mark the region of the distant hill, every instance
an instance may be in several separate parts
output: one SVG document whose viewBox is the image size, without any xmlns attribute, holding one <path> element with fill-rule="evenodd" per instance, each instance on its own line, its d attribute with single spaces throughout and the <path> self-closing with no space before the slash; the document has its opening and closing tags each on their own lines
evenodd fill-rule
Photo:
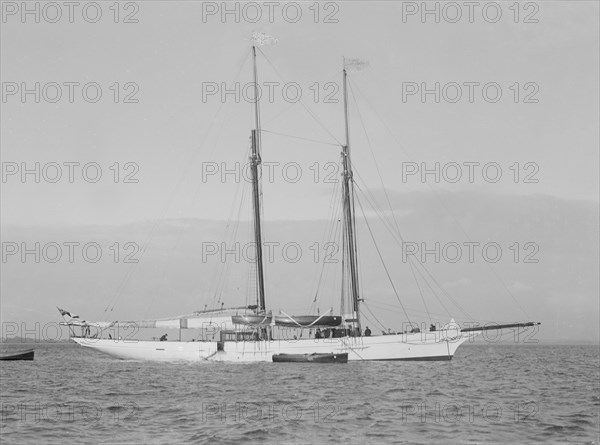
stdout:
<svg viewBox="0 0 600 445">
<path fill-rule="evenodd" d="M 544 322 L 538 337 L 575 341 L 597 341 L 599 304 L 598 203 L 566 200 L 542 195 L 503 195 L 477 192 L 431 193 L 391 193 L 390 198 L 404 239 L 421 247 L 435 249 L 436 241 L 440 246 L 440 262 L 436 264 L 433 252 L 425 257 L 426 267 L 452 298 L 448 299 L 440 291 L 437 299 L 423 281 L 420 285 L 427 307 L 423 302 L 401 248 L 371 211 L 368 220 L 402 301 L 412 321 L 429 323 L 428 311 L 434 320 L 448 322 L 446 308 L 457 321 L 469 321 L 459 306 L 475 320 L 505 322 L 529 319 Z M 42 243 L 50 256 L 53 242 L 99 243 L 103 256 L 96 264 L 85 260 L 77 247 L 72 264 L 68 260 L 66 247 L 61 260 L 52 263 L 42 258 L 38 264 L 30 253 L 23 263 L 18 255 L 7 256 L 2 263 L 2 302 L 3 336 L 18 323 L 18 329 L 41 330 L 60 320 L 55 306 L 63 307 L 88 319 L 136 319 L 174 315 L 210 307 L 241 305 L 254 302 L 247 283 L 251 264 L 243 257 L 254 253 L 242 243 L 249 241 L 250 226 L 247 222 L 238 224 L 238 250 L 232 242 L 225 245 L 226 222 L 194 219 L 176 219 L 157 223 L 145 222 L 120 226 L 2 226 L 3 242 Z M 267 263 L 267 299 L 273 310 L 300 313 L 307 311 L 315 295 L 321 269 L 314 259 L 322 260 L 326 252 L 323 243 L 328 221 L 265 221 L 265 241 L 274 242 L 272 260 Z M 385 325 L 399 330 L 405 318 L 370 240 L 369 228 L 359 217 L 358 228 L 362 295 L 369 309 L 367 323 L 375 323 L 375 316 Z M 339 305 L 340 255 L 333 254 L 325 271 L 316 305 L 322 311 Z M 483 244 L 498 243 L 503 255 L 496 263 L 484 261 L 478 246 L 473 263 L 468 260 L 468 242 Z M 133 253 L 141 261 L 136 265 L 122 263 L 125 255 L 134 251 L 122 248 L 129 241 L 142 247 L 153 233 L 145 255 Z M 233 249 L 226 257 L 230 264 L 221 294 L 215 292 L 223 248 Z M 449 261 L 456 256 L 455 244 L 462 248 L 462 257 L 455 262 Z M 114 244 L 119 243 L 119 256 L 115 263 Z M 381 194 L 374 193 L 375 199 L 385 202 Z M 296 261 L 298 245 L 303 255 Z M 120 288 L 130 272 L 132 277 Z M 103 312 L 114 304 L 114 311 Z"/>
</svg>

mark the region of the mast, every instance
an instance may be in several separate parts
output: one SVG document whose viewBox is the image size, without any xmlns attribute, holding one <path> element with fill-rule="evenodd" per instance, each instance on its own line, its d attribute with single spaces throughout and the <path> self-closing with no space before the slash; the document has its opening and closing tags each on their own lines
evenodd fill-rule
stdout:
<svg viewBox="0 0 600 445">
<path fill-rule="evenodd" d="M 343 202 L 345 227 L 348 252 L 348 260 L 350 271 L 350 283 L 354 317 L 358 328 L 360 329 L 359 294 L 357 257 L 355 227 L 354 198 L 354 191 L 352 175 L 352 168 L 350 152 L 349 129 L 348 104 L 347 79 L 347 73 L 344 67 L 343 72 L 344 119 L 345 117 L 345 134 L 346 142 L 343 147 L 342 156 L 343 171 L 342 175 L 343 179 Z"/>
<path fill-rule="evenodd" d="M 257 298 L 258 308 L 258 313 L 264 313 L 266 309 L 264 285 L 264 277 L 262 247 L 261 214 L 261 200 L 258 167 L 261 163 L 260 146 L 260 135 L 261 131 L 260 126 L 259 101 L 258 84 L 256 58 L 256 47 L 252 45 L 254 87 L 254 95 L 255 127 L 252 131 L 251 140 L 252 138 L 250 161 L 250 165 L 252 180 L 253 206 L 254 232 L 254 239 L 256 247 Z"/>
</svg>

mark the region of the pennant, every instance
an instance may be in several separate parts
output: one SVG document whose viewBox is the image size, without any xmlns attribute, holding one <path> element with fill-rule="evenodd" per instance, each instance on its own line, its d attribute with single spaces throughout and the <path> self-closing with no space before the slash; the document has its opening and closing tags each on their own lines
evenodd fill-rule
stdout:
<svg viewBox="0 0 600 445">
<path fill-rule="evenodd" d="M 62 317 L 68 317 L 71 319 L 79 319 L 79 316 L 70 312 L 57 307 Z"/>
<path fill-rule="evenodd" d="M 61 316 L 65 316 L 65 315 L 70 317 L 71 316 L 69 312 L 57 307 L 57 308 L 59 311 L 61 315 Z"/>
<path fill-rule="evenodd" d="M 278 43 L 278 39 L 272 36 L 270 36 L 262 32 L 254 31 L 253 30 L 251 38 L 249 40 L 253 42 L 258 46 L 270 45 Z"/>
<path fill-rule="evenodd" d="M 344 68 L 351 71 L 361 71 L 368 68 L 369 66 L 369 62 L 361 59 L 355 58 L 350 59 L 344 58 Z"/>
</svg>

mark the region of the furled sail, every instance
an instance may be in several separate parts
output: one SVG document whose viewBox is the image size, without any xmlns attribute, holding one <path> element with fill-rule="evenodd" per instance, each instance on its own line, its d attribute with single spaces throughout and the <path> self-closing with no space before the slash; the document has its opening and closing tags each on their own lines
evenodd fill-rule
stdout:
<svg viewBox="0 0 600 445">
<path fill-rule="evenodd" d="M 114 321 L 87 321 L 80 318 L 72 313 L 59 308 L 58 309 L 65 320 L 59 324 L 69 326 L 79 326 L 83 327 L 92 326 L 101 329 L 116 327 L 154 328 L 167 329 L 233 329 L 234 325 L 232 321 L 232 316 L 239 314 L 240 310 L 247 310 L 249 307 L 245 307 L 226 308 L 215 310 L 199 311 L 189 314 L 157 319 L 130 320 Z"/>
<path fill-rule="evenodd" d="M 327 315 L 333 310 L 329 309 L 324 315 L 307 315 L 291 316 L 282 311 L 280 315 L 272 316 L 271 313 L 264 315 L 253 314 L 232 316 L 232 320 L 234 324 L 255 326 L 260 325 L 260 326 L 273 325 L 279 326 L 300 328 L 321 327 L 325 326 L 329 327 L 338 326 L 342 323 L 342 316 Z"/>
</svg>

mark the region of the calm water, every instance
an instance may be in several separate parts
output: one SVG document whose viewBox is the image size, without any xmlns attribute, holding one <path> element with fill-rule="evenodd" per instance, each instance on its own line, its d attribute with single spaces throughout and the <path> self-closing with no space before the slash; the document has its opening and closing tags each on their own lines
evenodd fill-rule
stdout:
<svg viewBox="0 0 600 445">
<path fill-rule="evenodd" d="M 209 363 L 190 365 L 119 361 L 75 345 L 46 345 L 36 345 L 36 357 L 34 362 L 0 362 L 2 407 L 1 443 L 230 443 L 238 441 L 250 443 L 427 443 L 553 443 L 576 442 L 599 443 L 600 385 L 598 346 L 502 345 L 467 345 L 460 348 L 452 362 L 372 362 L 341 365 L 284 364 L 237 365 Z"/>
</svg>

